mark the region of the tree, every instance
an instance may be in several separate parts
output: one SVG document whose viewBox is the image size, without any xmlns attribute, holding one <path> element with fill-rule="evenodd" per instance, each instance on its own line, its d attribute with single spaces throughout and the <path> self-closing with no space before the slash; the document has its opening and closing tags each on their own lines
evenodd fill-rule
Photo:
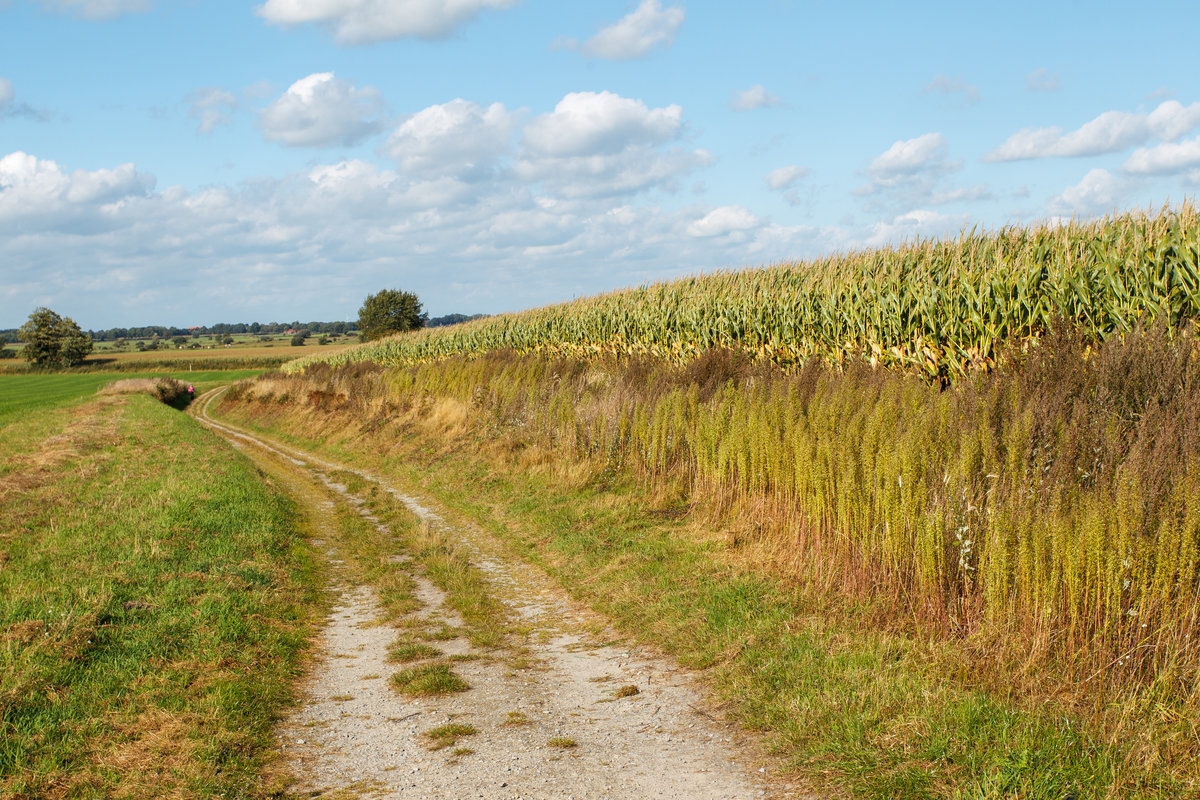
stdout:
<svg viewBox="0 0 1200 800">
<path fill-rule="evenodd" d="M 93 350 L 93 342 L 72 319 L 63 317 L 47 308 L 39 307 L 30 315 L 29 319 L 19 330 L 20 338 L 25 344 L 21 355 L 29 361 L 39 366 L 56 367 L 69 367 L 81 362 Z"/>
<path fill-rule="evenodd" d="M 360 309 L 357 327 L 361 341 L 369 341 L 393 334 L 421 328 L 426 324 L 427 316 L 422 311 L 421 303 L 414 293 L 395 290 L 382 290 L 376 294 L 368 296 Z"/>
</svg>

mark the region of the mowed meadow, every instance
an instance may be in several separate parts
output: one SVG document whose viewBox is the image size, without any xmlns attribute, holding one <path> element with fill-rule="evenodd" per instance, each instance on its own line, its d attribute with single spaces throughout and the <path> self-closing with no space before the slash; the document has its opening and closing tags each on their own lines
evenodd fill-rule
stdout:
<svg viewBox="0 0 1200 800">
<path fill-rule="evenodd" d="M 863 797 L 1174 797 L 1200 794 L 1200 597 L 1200 358 L 1194 333 L 1200 302 L 1200 215 L 1185 209 L 961 237 L 798 264 L 677 281 L 378 342 L 324 359 L 306 359 L 229 391 L 226 412 L 350 456 L 422 465 L 434 485 L 447 468 L 471 491 L 510 502 L 507 523 L 464 499 L 460 505 L 502 529 L 530 525 L 535 534 L 511 534 L 584 596 L 654 630 L 679 655 L 743 676 L 724 685 L 749 724 L 780 732 L 793 763 Z M 727 572 L 754 579 L 713 607 L 682 613 L 673 633 L 635 615 L 678 587 L 634 570 L 647 529 L 695 552 L 716 585 Z M 870 680 L 825 696 L 797 691 L 806 667 L 782 655 L 805 628 L 836 631 L 834 649 L 895 636 L 896 660 L 878 659 Z M 595 498 L 619 496 L 641 534 L 593 540 L 585 553 L 573 539 L 607 516 Z M 951 701 L 930 707 L 876 685 L 891 673 L 920 676 L 920 692 L 961 691 L 983 699 L 968 713 Z M 781 647 L 755 670 L 735 666 L 772 641 Z M 539 504 L 576 516 L 539 523 Z M 719 654 L 706 650 L 698 630 L 725 643 Z M 709 577 L 675 575 L 693 591 Z M 606 583 L 620 573 L 642 589 Z M 624 606 L 611 599 L 629 592 L 639 599 Z"/>
<path fill-rule="evenodd" d="M 0 797 L 17 799 L 102 797 L 152 798 L 263 797 L 278 791 L 283 779 L 269 754 L 275 718 L 292 700 L 293 687 L 322 608 L 320 573 L 308 550 L 294 505 L 258 473 L 248 461 L 177 408 L 186 401 L 186 383 L 157 374 L 134 378 L 84 373 L 0 375 Z M 253 371 L 181 373 L 201 388 L 253 375 Z"/>
</svg>

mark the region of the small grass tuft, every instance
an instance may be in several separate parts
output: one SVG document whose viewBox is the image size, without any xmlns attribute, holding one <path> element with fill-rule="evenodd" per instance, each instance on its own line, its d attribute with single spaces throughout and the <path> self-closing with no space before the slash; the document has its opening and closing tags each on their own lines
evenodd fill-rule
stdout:
<svg viewBox="0 0 1200 800">
<path fill-rule="evenodd" d="M 460 723 L 450 723 L 425 732 L 424 736 L 432 741 L 430 750 L 439 750 L 456 744 L 460 738 L 476 734 L 478 730 L 472 725 Z M 456 751 L 454 755 L 462 755 Z"/>
<path fill-rule="evenodd" d="M 577 747 L 578 744 L 576 740 L 570 737 L 553 737 L 548 742 L 549 746 L 560 749 L 569 749 Z"/>
<path fill-rule="evenodd" d="M 615 698 L 623 698 L 635 696 L 641 693 L 638 686 L 630 684 L 619 687 L 614 693 Z"/>
<path fill-rule="evenodd" d="M 388 653 L 388 660 L 397 663 L 407 663 L 425 659 L 436 658 L 442 655 L 442 651 L 430 645 L 417 642 L 401 642 L 391 648 Z"/>
<path fill-rule="evenodd" d="M 471 687 L 463 678 L 452 671 L 447 664 L 435 663 L 404 669 L 392 675 L 391 682 L 394 689 L 408 696 L 434 696 L 466 691 Z"/>
<path fill-rule="evenodd" d="M 518 711 L 508 711 L 505 720 L 501 725 L 508 726 L 522 726 L 532 724 L 524 712 Z"/>
</svg>

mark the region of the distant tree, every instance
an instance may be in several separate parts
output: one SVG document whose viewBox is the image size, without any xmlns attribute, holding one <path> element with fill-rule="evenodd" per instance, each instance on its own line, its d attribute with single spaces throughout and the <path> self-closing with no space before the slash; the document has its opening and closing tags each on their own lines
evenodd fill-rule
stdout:
<svg viewBox="0 0 1200 800">
<path fill-rule="evenodd" d="M 359 311 L 357 327 L 361 341 L 370 341 L 392 334 L 418 329 L 424 326 L 427 318 L 422 311 L 421 303 L 414 293 L 395 290 L 383 290 L 367 297 Z"/>
<path fill-rule="evenodd" d="M 458 313 L 454 313 L 439 317 L 431 318 L 427 321 L 427 327 L 439 327 L 457 324 L 485 317 L 485 314 L 480 314 L 466 315 Z"/>
<path fill-rule="evenodd" d="M 28 321 L 19 330 L 20 338 L 25 344 L 21 355 L 33 364 L 52 367 L 68 367 L 80 363 L 93 350 L 93 342 L 72 319 L 63 317 L 47 308 L 39 307 L 30 316 Z"/>
<path fill-rule="evenodd" d="M 227 345 L 231 345 L 234 341 L 232 335 L 226 334 L 221 338 L 221 343 Z"/>
<path fill-rule="evenodd" d="M 328 335 L 323 335 L 318 338 L 318 344 L 323 346 L 328 344 L 330 340 Z"/>
<path fill-rule="evenodd" d="M 182 347 L 187 344 L 187 340 L 186 336 L 174 336 L 172 339 L 172 343 L 177 347 Z"/>
<path fill-rule="evenodd" d="M 303 346 L 306 340 L 310 335 L 309 331 L 305 329 L 296 332 L 291 338 L 291 346 Z"/>
</svg>

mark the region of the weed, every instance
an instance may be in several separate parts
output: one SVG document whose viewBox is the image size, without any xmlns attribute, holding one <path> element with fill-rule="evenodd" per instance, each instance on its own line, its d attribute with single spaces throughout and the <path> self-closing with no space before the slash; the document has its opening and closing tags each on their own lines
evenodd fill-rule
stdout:
<svg viewBox="0 0 1200 800">
<path fill-rule="evenodd" d="M 569 749 L 577 747 L 577 741 L 573 738 L 559 736 L 561 737 L 553 737 L 547 741 L 548 746 L 561 749 Z"/>
<path fill-rule="evenodd" d="M 436 663 L 404 669 L 393 674 L 391 680 L 392 687 L 406 696 L 434 696 L 465 691 L 470 688 L 469 684 L 446 665 L 441 663 Z"/>
<path fill-rule="evenodd" d="M 425 643 L 406 641 L 397 644 L 390 648 L 388 654 L 388 660 L 393 662 L 404 663 L 426 659 L 436 658 L 442 655 L 442 651 Z"/>
<path fill-rule="evenodd" d="M 430 750 L 440 750 L 457 744 L 460 738 L 476 734 L 477 730 L 473 725 L 458 723 L 449 723 L 425 732 L 424 736 L 432 740 Z M 455 755 L 465 754 L 455 751 Z"/>
</svg>

